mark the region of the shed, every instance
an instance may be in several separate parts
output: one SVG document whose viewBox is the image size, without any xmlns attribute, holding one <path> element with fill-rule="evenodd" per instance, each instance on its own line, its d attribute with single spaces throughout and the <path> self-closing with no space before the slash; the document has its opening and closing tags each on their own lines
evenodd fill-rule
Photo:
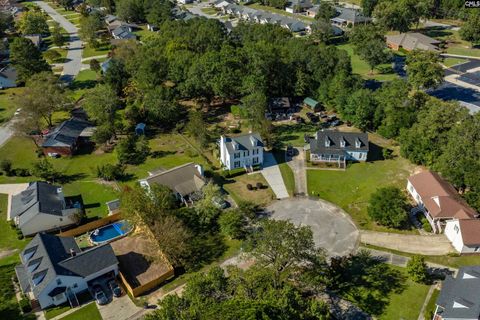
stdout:
<svg viewBox="0 0 480 320">
<path fill-rule="evenodd" d="M 145 133 L 146 124 L 144 123 L 138 123 L 135 128 L 135 133 L 138 135 L 144 135 Z"/>
<path fill-rule="evenodd" d="M 317 101 L 309 97 L 308 97 L 303 100 L 304 105 L 308 106 L 310 108 L 315 111 L 316 110 L 320 107 L 320 103 Z"/>
</svg>

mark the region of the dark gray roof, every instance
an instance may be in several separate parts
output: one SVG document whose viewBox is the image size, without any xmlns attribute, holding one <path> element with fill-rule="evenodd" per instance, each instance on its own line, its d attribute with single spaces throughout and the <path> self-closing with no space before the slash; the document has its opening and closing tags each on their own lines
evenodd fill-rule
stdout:
<svg viewBox="0 0 480 320">
<path fill-rule="evenodd" d="M 437 305 L 441 307 L 439 311 L 442 318 L 449 319 L 480 319 L 480 266 L 469 266 L 460 268 L 455 279 L 448 275 L 442 285 L 442 290 L 437 300 Z"/>
<path fill-rule="evenodd" d="M 60 266 L 76 275 L 83 277 L 87 277 L 92 274 L 93 274 L 119 263 L 111 246 L 107 243 L 108 244 L 101 245 L 82 252 L 74 256 L 60 262 L 59 261 L 59 266 Z"/>
<path fill-rule="evenodd" d="M 47 135 L 42 147 L 72 147 L 75 145 L 78 138 L 81 135 L 82 131 L 91 126 L 89 122 L 82 119 L 76 118 L 72 118 L 66 121 L 65 121 L 57 127 L 50 133 Z"/>
<path fill-rule="evenodd" d="M 17 74 L 16 69 L 10 66 L 7 66 L 0 70 L 0 76 L 6 79 L 8 79 L 14 82 L 17 80 Z"/>
<path fill-rule="evenodd" d="M 238 135 L 240 136 L 225 137 L 225 145 L 227 149 L 230 154 L 234 153 L 235 151 L 246 150 L 253 150 L 253 148 L 264 147 L 263 142 L 260 135 L 257 133 L 249 133 L 251 134 Z"/>
<path fill-rule="evenodd" d="M 315 138 L 310 140 L 310 147 L 311 153 L 316 154 L 336 154 L 340 155 L 345 154 L 346 151 L 368 151 L 369 149 L 368 134 L 366 133 L 342 132 L 336 131 L 317 131 Z M 345 145 L 343 148 L 341 141 L 345 141 Z M 356 142 L 360 142 L 360 147 L 357 147 Z M 327 146 L 327 141 L 329 142 L 329 146 Z"/>
<path fill-rule="evenodd" d="M 347 22 L 358 23 L 369 21 L 372 20 L 369 18 L 364 16 L 359 10 L 351 8 L 337 7 L 335 7 L 336 10 L 338 14 L 339 15 L 331 19 L 339 20 L 343 20 Z"/>
<path fill-rule="evenodd" d="M 59 275 L 86 277 L 113 265 L 118 264 L 118 262 L 112 248 L 109 244 L 98 246 L 82 252 L 75 241 L 74 237 L 60 237 L 39 232 L 25 248 L 20 255 L 22 264 L 15 268 L 23 290 L 25 288 L 25 292 L 32 291 L 36 298 L 49 283 Z M 44 276 L 43 280 L 36 285 L 34 285 L 33 279 L 38 276 Z"/>
<path fill-rule="evenodd" d="M 21 226 L 35 216 L 39 214 L 48 214 L 62 216 L 64 212 L 64 201 L 63 194 L 60 194 L 61 187 L 49 184 L 45 182 L 31 182 L 27 189 L 12 197 L 11 208 L 11 217 L 19 217 L 19 226 Z"/>
<path fill-rule="evenodd" d="M 81 252 L 73 237 L 60 237 L 39 232 L 25 248 L 20 255 L 24 273 L 24 280 L 28 281 L 30 289 L 36 297 L 58 274 L 63 275 L 73 275 L 73 273 L 59 266 L 59 262 L 71 256 L 70 251 Z M 35 286 L 32 279 L 40 275 L 44 275 L 43 279 L 39 284 Z M 39 264 L 35 269 L 30 271 L 29 269 L 34 267 L 38 262 Z M 18 270 L 23 271 L 19 267 Z"/>
<path fill-rule="evenodd" d="M 271 112 L 276 111 L 283 112 L 287 112 L 287 110 L 291 108 L 291 106 L 290 99 L 286 97 L 277 97 L 275 98 L 271 98 L 269 101 L 269 108 Z"/>
<path fill-rule="evenodd" d="M 137 38 L 135 34 L 134 34 L 130 31 L 130 27 L 127 25 L 120 25 L 112 31 L 112 35 L 117 38 L 120 39 L 135 39 Z"/>
</svg>

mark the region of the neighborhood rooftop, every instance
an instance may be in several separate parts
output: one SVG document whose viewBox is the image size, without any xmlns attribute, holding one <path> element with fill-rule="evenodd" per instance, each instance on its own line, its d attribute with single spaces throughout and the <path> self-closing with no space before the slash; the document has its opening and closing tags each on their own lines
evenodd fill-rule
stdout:
<svg viewBox="0 0 480 320">
<path fill-rule="evenodd" d="M 76 118 L 72 118 L 65 121 L 51 132 L 47 134 L 45 141 L 42 145 L 42 147 L 72 147 L 76 142 L 78 138 L 83 135 L 87 136 L 91 135 L 91 130 L 92 126 L 89 122 L 82 119 Z"/>
<path fill-rule="evenodd" d="M 420 33 L 402 33 L 397 35 L 387 35 L 386 38 L 387 43 L 390 47 L 394 47 L 394 49 L 403 48 L 410 51 L 412 50 L 419 49 L 425 50 L 438 51 L 437 45 L 441 42 L 437 40 L 427 36 Z"/>
<path fill-rule="evenodd" d="M 231 154 L 237 150 L 251 150 L 259 147 L 263 147 L 263 143 L 261 138 L 258 133 L 243 134 L 245 135 L 233 136 L 225 137 L 225 143 L 226 147 Z"/>
<path fill-rule="evenodd" d="M 316 134 L 315 139 L 310 140 L 310 147 L 311 153 L 320 154 L 325 154 L 323 153 L 344 155 L 346 150 L 365 151 L 369 151 L 368 134 L 366 133 L 343 132 L 333 131 L 318 131 Z"/>
</svg>

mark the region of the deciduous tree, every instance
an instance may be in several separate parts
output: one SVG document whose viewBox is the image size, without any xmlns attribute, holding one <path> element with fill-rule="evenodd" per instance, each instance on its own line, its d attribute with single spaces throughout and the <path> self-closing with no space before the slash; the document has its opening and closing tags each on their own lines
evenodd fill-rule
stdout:
<svg viewBox="0 0 480 320">
<path fill-rule="evenodd" d="M 368 214 L 372 220 L 380 224 L 388 227 L 397 228 L 405 227 L 408 220 L 407 205 L 407 201 L 406 197 L 398 187 L 384 187 L 376 190 L 371 196 L 367 210 Z"/>
<path fill-rule="evenodd" d="M 18 28 L 22 34 L 26 35 L 35 34 L 49 34 L 49 29 L 46 18 L 44 14 L 38 11 L 27 11 L 23 13 L 18 21 Z"/>
<path fill-rule="evenodd" d="M 439 65 L 439 58 L 438 54 L 430 51 L 422 50 L 412 50 L 407 56 L 406 63 L 407 67 L 408 81 L 415 89 L 428 89 L 437 87 L 443 82 L 444 72 L 443 68 Z"/>
<path fill-rule="evenodd" d="M 50 67 L 47 63 L 43 58 L 40 52 L 33 43 L 29 39 L 23 38 L 14 38 L 14 39 L 10 46 L 10 61 L 14 66 L 17 72 L 17 83 L 21 84 L 26 82 L 31 76 L 37 73 L 44 71 L 49 71 Z"/>
</svg>

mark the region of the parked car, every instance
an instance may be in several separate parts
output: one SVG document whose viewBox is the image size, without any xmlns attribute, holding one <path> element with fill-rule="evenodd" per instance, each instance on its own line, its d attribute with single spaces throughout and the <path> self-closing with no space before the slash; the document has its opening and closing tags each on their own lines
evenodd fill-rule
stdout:
<svg viewBox="0 0 480 320">
<path fill-rule="evenodd" d="M 96 285 L 93 287 L 94 297 L 96 301 L 99 305 L 104 305 L 108 303 L 108 300 L 104 292 L 100 286 L 101 285 Z"/>
<path fill-rule="evenodd" d="M 109 283 L 109 287 L 112 291 L 112 292 L 115 297 L 120 297 L 122 295 L 122 291 L 121 289 L 115 280 L 111 280 Z"/>
<path fill-rule="evenodd" d="M 293 145 L 288 145 L 287 148 L 286 153 L 288 154 L 286 155 L 292 157 L 294 154 L 294 150 L 292 146 Z"/>
</svg>

